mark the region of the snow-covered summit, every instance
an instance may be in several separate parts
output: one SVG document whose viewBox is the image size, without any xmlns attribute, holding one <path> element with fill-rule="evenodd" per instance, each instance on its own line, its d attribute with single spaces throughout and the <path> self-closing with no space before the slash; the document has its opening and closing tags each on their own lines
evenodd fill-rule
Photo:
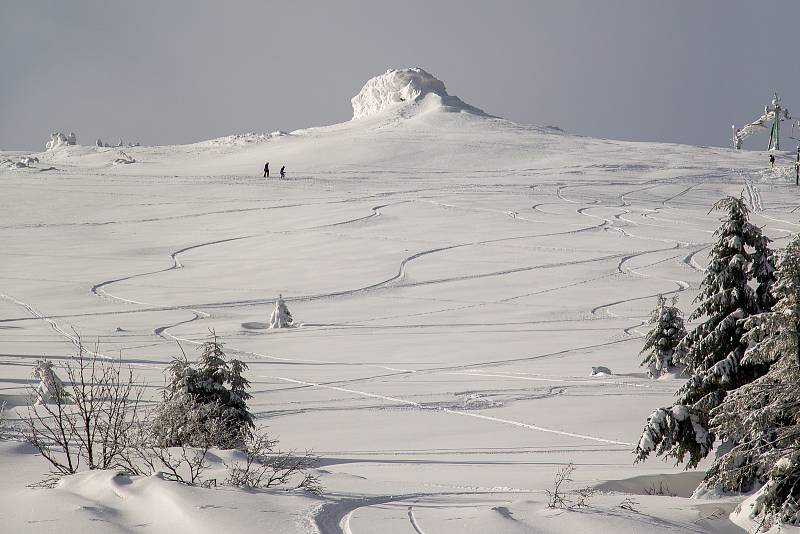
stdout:
<svg viewBox="0 0 800 534">
<path fill-rule="evenodd" d="M 484 114 L 484 112 L 465 103 L 457 97 L 449 95 L 443 82 L 421 68 L 388 69 L 384 74 L 369 79 L 359 93 L 351 99 L 353 110 L 353 119 L 359 119 L 372 116 L 388 110 L 423 102 L 430 103 L 436 107 L 445 107 L 455 111 L 465 111 L 477 114 Z"/>
</svg>

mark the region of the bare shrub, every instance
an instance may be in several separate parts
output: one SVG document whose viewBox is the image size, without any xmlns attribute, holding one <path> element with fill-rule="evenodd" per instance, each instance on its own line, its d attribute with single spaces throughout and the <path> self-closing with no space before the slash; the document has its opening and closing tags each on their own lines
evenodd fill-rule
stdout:
<svg viewBox="0 0 800 534">
<path fill-rule="evenodd" d="M 650 487 L 645 489 L 646 495 L 663 496 L 667 496 L 674 497 L 678 495 L 670 489 L 668 483 L 667 485 L 664 481 L 660 481 L 657 488 L 654 482 Z"/>
<path fill-rule="evenodd" d="M 572 475 L 576 469 L 574 464 L 570 463 L 557 471 L 554 478 L 554 485 L 553 490 L 545 490 L 548 498 L 547 506 L 554 509 L 573 510 L 577 508 L 587 507 L 591 498 L 597 491 L 593 488 L 587 487 L 576 489 L 564 489 L 566 483 L 573 482 Z"/>
<path fill-rule="evenodd" d="M 125 437 L 124 451 L 121 456 L 124 467 L 131 473 L 146 476 L 160 472 L 165 479 L 192 485 L 214 486 L 216 481 L 204 479 L 204 473 L 211 467 L 207 460 L 211 448 L 216 446 L 216 442 L 220 433 L 225 431 L 226 426 L 221 418 L 217 416 L 220 410 L 216 404 L 200 403 L 185 397 L 171 402 L 162 403 L 145 418 L 139 421 Z"/>
<path fill-rule="evenodd" d="M 285 485 L 300 477 L 300 482 L 294 487 L 318 494 L 322 492 L 322 487 L 317 477 L 305 471 L 317 464 L 318 458 L 307 451 L 302 454 L 276 451 L 277 440 L 271 439 L 263 428 L 243 436 L 244 447 L 243 448 L 244 458 L 225 464 L 229 473 L 228 478 L 222 483 L 226 485 L 253 488 L 266 488 Z"/>
<path fill-rule="evenodd" d="M 65 387 L 65 394 L 52 395 L 47 403 L 29 403 L 26 415 L 23 419 L 23 435 L 51 465 L 50 482 L 62 475 L 73 474 L 81 470 L 110 469 L 122 466 L 121 457 L 125 442 L 125 437 L 136 423 L 136 416 L 143 388 L 135 383 L 130 368 L 123 370 L 121 361 L 106 359 L 98 356 L 96 351 L 92 353 L 87 352 L 79 340 L 77 353 L 72 360 L 64 364 L 68 383 Z M 40 398 L 37 390 L 31 387 L 31 397 Z"/>
</svg>

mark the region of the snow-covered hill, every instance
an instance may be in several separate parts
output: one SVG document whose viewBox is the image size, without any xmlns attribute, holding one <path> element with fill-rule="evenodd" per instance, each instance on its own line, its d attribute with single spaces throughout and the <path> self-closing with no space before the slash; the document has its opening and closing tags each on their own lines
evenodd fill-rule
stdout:
<svg viewBox="0 0 800 534">
<path fill-rule="evenodd" d="M 314 449 L 322 458 L 319 474 L 328 491 L 321 499 L 304 495 L 184 487 L 159 479 L 131 479 L 103 473 L 75 476 L 53 491 L 24 488 L 47 470 L 44 462 L 19 442 L 0 442 L 0 524 L 11 532 L 320 532 L 324 533 L 479 532 L 737 532 L 728 517 L 736 499 L 688 500 L 698 476 L 657 460 L 634 466 L 631 452 L 648 413 L 670 401 L 681 379 L 649 380 L 639 366 L 642 326 L 658 294 L 680 294 L 679 306 L 690 309 L 717 219 L 707 210 L 720 195 L 744 193 L 756 210 L 753 217 L 779 245 L 800 228 L 796 211 L 800 201 L 785 154 L 771 172 L 764 154 L 702 147 L 592 139 L 494 117 L 448 94 L 443 83 L 422 69 L 402 69 L 372 78 L 353 100 L 354 119 L 341 124 L 274 134 L 241 134 L 188 145 L 123 148 L 134 162 L 114 165 L 120 149 L 65 145 L 35 155 L 40 161 L 17 168 L 23 153 L 0 153 L 12 165 L 0 165 L 0 396 L 11 419 L 22 417 L 33 362 L 45 355 L 57 363 L 73 354 L 72 329 L 132 366 L 154 400 L 179 340 L 191 357 L 211 327 L 250 368 L 254 411 L 288 449 Z M 555 471 L 569 461 L 576 465 L 574 486 L 596 485 L 604 490 L 583 513 L 552 511 L 543 505 Z M 298 328 L 265 329 L 277 295 L 284 294 Z M 619 506 L 626 497 L 636 498 L 635 511 Z M 608 366 L 613 374 L 589 375 L 596 366 Z M 675 496 L 647 495 L 667 486 Z M 262 178 L 264 162 L 269 161 L 273 178 Z M 287 179 L 274 178 L 285 164 Z"/>
</svg>

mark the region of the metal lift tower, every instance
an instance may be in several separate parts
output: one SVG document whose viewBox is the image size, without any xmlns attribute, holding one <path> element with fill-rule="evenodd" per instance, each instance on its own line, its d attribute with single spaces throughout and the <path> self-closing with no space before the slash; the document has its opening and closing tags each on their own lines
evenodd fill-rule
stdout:
<svg viewBox="0 0 800 534">
<path fill-rule="evenodd" d="M 743 140 L 747 137 L 765 129 L 770 128 L 770 136 L 768 150 L 780 150 L 780 125 L 781 121 L 790 119 L 788 109 L 783 106 L 780 98 L 777 93 L 774 93 L 773 99 L 770 105 L 765 106 L 763 115 L 754 121 L 745 125 L 741 128 L 737 128 L 732 124 L 732 136 L 733 144 L 736 149 L 741 149 Z"/>
</svg>

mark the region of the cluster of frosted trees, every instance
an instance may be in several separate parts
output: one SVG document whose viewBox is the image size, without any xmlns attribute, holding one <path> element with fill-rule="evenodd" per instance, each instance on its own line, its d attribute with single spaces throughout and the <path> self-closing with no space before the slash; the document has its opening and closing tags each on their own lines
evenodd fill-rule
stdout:
<svg viewBox="0 0 800 534">
<path fill-rule="evenodd" d="M 731 492 L 747 492 L 763 484 L 753 511 L 767 525 L 780 522 L 800 524 L 800 345 L 798 339 L 800 328 L 800 234 L 775 256 L 769 246 L 770 241 L 759 228 L 748 221 L 748 208 L 741 198 L 726 197 L 713 206 L 724 213 L 696 301 L 697 307 L 688 318 L 703 321 L 687 334 L 679 310 L 661 297 L 651 320 L 653 327 L 645 341 L 645 364 L 657 375 L 674 363 L 683 367 L 690 378 L 676 393 L 677 399 L 674 405 L 657 409 L 649 416 L 635 452 L 638 462 L 653 454 L 673 458 L 692 467 L 708 455 L 719 439 L 715 460 L 706 477 L 704 486 Z"/>
</svg>

